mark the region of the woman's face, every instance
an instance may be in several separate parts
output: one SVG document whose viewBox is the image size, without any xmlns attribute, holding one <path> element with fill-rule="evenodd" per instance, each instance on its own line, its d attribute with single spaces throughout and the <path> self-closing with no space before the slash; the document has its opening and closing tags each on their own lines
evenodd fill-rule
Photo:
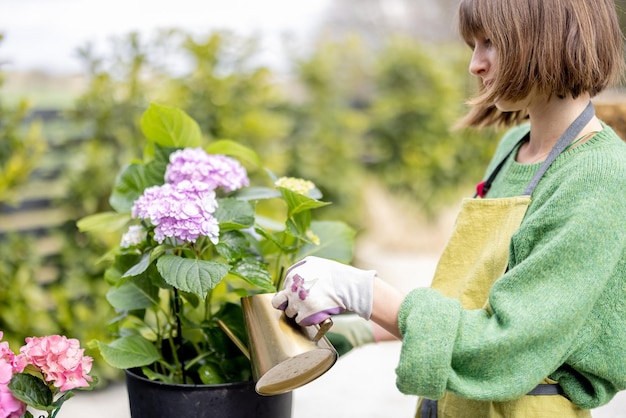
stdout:
<svg viewBox="0 0 626 418">
<path fill-rule="evenodd" d="M 473 52 L 469 67 L 470 73 L 480 78 L 486 90 L 490 89 L 495 80 L 496 72 L 498 68 L 498 54 L 490 39 L 483 36 L 478 36 L 473 38 L 473 45 L 471 45 Z M 526 108 L 528 104 L 528 100 L 518 101 L 505 100 L 497 98 L 494 104 L 500 111 L 507 112 L 511 112 L 521 110 Z"/>
<path fill-rule="evenodd" d="M 470 45 L 473 50 L 473 52 L 469 67 L 470 73 L 481 78 L 485 87 L 489 87 L 489 83 L 492 82 L 494 76 L 493 72 L 497 65 L 497 54 L 490 39 L 482 36 L 477 36 L 473 38 L 473 43 Z"/>
</svg>

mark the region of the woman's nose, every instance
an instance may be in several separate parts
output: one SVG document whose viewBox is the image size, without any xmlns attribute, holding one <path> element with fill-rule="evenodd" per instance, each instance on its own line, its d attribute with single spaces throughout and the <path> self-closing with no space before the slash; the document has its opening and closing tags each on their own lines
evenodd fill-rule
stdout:
<svg viewBox="0 0 626 418">
<path fill-rule="evenodd" d="M 470 62 L 469 69 L 470 73 L 476 76 L 484 75 L 489 69 L 489 63 L 483 51 L 482 52 L 479 48 L 475 48 L 473 52 L 471 61 Z"/>
</svg>

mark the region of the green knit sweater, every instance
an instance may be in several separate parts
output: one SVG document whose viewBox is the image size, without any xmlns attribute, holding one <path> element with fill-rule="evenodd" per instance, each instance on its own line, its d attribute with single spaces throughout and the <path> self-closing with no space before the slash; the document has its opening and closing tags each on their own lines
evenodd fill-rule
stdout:
<svg viewBox="0 0 626 418">
<path fill-rule="evenodd" d="M 508 270 L 491 288 L 489 300 L 493 315 L 484 310 L 463 310 L 459 302 L 429 288 L 416 289 L 409 294 L 400 308 L 399 325 L 403 342 L 397 373 L 397 386 L 401 392 L 438 400 L 446 390 L 462 397 L 478 400 L 504 401 L 521 397 L 548 376 L 559 382 L 568 397 L 582 408 L 591 409 L 607 403 L 618 391 L 626 388 L 626 145 L 608 126 L 588 141 L 563 153 L 553 164 L 539 183 L 521 226 L 512 237 Z M 540 164 L 518 164 L 511 155 L 486 196 L 490 198 L 517 196 L 522 193 Z M 494 167 L 529 129 L 528 124 L 513 129 L 504 136 L 488 171 Z"/>
</svg>

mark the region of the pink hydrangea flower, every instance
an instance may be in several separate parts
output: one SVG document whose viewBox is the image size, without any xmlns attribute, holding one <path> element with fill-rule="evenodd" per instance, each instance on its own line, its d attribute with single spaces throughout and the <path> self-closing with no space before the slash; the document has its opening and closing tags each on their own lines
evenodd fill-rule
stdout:
<svg viewBox="0 0 626 418">
<path fill-rule="evenodd" d="M 218 206 L 214 191 L 209 184 L 198 181 L 183 180 L 179 183 L 147 188 L 144 192 L 135 202 L 132 208 L 132 217 L 149 220 L 155 227 L 155 240 L 161 244 L 167 236 L 187 242 L 194 242 L 201 236 L 206 236 L 214 243 L 218 243 L 219 233 L 219 224 L 213 215 Z"/>
<path fill-rule="evenodd" d="M 18 363 L 14 354 L 9 347 L 8 342 L 0 342 L 0 418 L 20 418 L 24 413 L 26 409 L 26 404 L 15 398 L 9 389 L 8 386 L 14 373 L 23 371 L 24 366 L 22 362 Z M 0 330 L 0 341 L 4 335 Z"/>
<path fill-rule="evenodd" d="M 176 184 L 185 180 L 194 181 L 199 181 L 208 184 L 210 188 L 215 189 L 220 187 L 229 192 L 236 190 L 249 185 L 249 180 L 245 168 L 235 159 L 222 155 L 208 154 L 201 148 L 186 148 L 173 152 L 170 156 L 170 163 L 166 169 L 165 180 L 167 183 Z"/>
<path fill-rule="evenodd" d="M 22 402 L 15 398 L 9 389 L 7 385 L 0 383 L 0 417 L 5 418 L 18 418 L 22 417 L 26 410 L 26 404 Z"/>
<path fill-rule="evenodd" d="M 21 348 L 18 357 L 40 369 L 45 380 L 51 383 L 62 391 L 66 391 L 80 387 L 89 387 L 89 382 L 93 380 L 88 374 L 91 370 L 93 359 L 88 356 L 84 356 L 84 349 L 80 349 L 80 342 L 76 339 L 69 339 L 64 336 L 53 335 L 51 336 L 26 338 L 26 345 Z"/>
<path fill-rule="evenodd" d="M 0 341 L 0 364 L 4 367 L 0 367 L 0 383 L 7 383 L 11 378 L 16 364 L 15 359 L 15 355 L 11 350 L 9 346 L 8 342 Z M 0 331 L 0 340 L 3 338 L 3 333 L 4 332 Z"/>
</svg>

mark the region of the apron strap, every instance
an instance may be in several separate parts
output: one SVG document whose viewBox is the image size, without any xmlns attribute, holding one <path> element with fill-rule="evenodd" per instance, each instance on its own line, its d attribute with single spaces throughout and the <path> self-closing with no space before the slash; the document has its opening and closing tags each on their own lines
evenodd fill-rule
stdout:
<svg viewBox="0 0 626 418">
<path fill-rule="evenodd" d="M 530 196 L 533 192 L 542 177 L 550 166 L 556 159 L 568 146 L 574 140 L 576 136 L 593 117 L 595 113 L 591 100 L 583 111 L 571 124 L 562 135 L 548 155 L 523 193 L 524 196 Z M 514 151 L 523 143 L 529 140 L 529 133 L 521 138 L 500 162 L 495 168 L 486 180 L 477 185 L 477 191 L 473 198 L 483 197 L 487 194 L 492 183 L 506 162 Z"/>
<path fill-rule="evenodd" d="M 527 187 L 523 194 L 523 195 L 528 196 L 532 195 L 533 192 L 540 180 L 550 166 L 556 159 L 576 137 L 578 133 L 582 130 L 593 117 L 595 112 L 591 100 L 583 111 L 571 124 L 562 135 L 552 149 Z"/>
<path fill-rule="evenodd" d="M 486 180 L 478 184 L 476 193 L 473 198 L 480 197 L 484 197 L 488 192 L 493 182 L 500 171 L 506 162 L 516 149 L 523 143 L 529 140 L 530 133 L 527 133 L 519 140 L 494 169 Z"/>
<path fill-rule="evenodd" d="M 438 405 L 438 401 L 425 398 L 423 398 L 421 408 L 420 418 L 437 418 L 438 411 L 437 410 Z"/>
</svg>

